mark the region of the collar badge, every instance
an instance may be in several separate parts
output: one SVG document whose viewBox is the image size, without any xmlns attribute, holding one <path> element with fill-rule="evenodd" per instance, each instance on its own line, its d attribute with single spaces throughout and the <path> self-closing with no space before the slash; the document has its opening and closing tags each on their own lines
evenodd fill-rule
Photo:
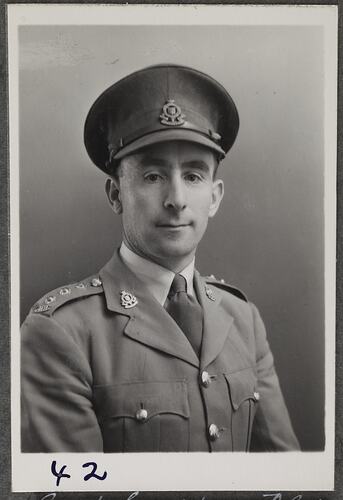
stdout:
<svg viewBox="0 0 343 500">
<path fill-rule="evenodd" d="M 215 301 L 216 299 L 215 300 L 215 295 L 212 289 L 206 286 L 205 288 L 205 292 L 207 296 L 211 301 Z"/>
<path fill-rule="evenodd" d="M 177 105 L 173 99 L 169 99 L 164 105 L 162 109 L 162 112 L 160 116 L 160 122 L 165 125 L 170 126 L 179 126 L 184 124 L 184 119 L 186 116 L 182 113 L 181 108 Z"/>
<path fill-rule="evenodd" d="M 131 308 L 137 305 L 138 303 L 138 301 L 136 297 L 132 294 L 123 290 L 120 293 L 121 301 L 121 305 L 126 309 Z"/>
</svg>

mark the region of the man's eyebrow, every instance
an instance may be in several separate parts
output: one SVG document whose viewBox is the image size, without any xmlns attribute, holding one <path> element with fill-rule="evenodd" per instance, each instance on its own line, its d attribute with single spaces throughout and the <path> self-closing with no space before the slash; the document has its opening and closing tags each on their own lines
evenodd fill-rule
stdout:
<svg viewBox="0 0 343 500">
<path fill-rule="evenodd" d="M 187 168 L 191 168 L 207 172 L 208 171 L 210 171 L 210 167 L 208 163 L 202 160 L 189 160 L 191 161 L 187 161 L 182 164 L 182 167 Z"/>
</svg>

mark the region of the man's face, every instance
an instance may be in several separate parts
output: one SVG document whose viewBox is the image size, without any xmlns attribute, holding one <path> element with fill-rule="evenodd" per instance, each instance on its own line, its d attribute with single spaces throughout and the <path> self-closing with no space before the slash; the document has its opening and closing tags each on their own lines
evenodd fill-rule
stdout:
<svg viewBox="0 0 343 500">
<path fill-rule="evenodd" d="M 206 229 L 209 218 L 215 215 L 223 195 L 223 181 L 214 178 L 215 169 L 217 164 L 215 156 L 210 149 L 194 143 L 183 141 L 171 141 L 157 144 L 147 147 L 136 153 L 122 159 L 117 180 L 108 180 L 107 185 L 108 196 L 116 212 L 122 214 L 124 240 L 128 247 L 139 255 L 175 271 L 181 271 L 192 259 L 196 249 Z"/>
</svg>

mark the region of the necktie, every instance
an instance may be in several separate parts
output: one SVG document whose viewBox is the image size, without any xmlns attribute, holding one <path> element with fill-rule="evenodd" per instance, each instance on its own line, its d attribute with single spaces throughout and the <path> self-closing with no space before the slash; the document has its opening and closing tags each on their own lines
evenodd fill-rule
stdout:
<svg viewBox="0 0 343 500">
<path fill-rule="evenodd" d="M 200 352 L 202 336 L 202 309 L 201 307 L 194 297 L 188 296 L 186 291 L 187 283 L 185 278 L 181 274 L 176 274 L 171 286 L 166 304 L 166 309 L 170 315 L 175 321 L 184 333 L 188 339 L 197 355 L 199 356 Z"/>
</svg>

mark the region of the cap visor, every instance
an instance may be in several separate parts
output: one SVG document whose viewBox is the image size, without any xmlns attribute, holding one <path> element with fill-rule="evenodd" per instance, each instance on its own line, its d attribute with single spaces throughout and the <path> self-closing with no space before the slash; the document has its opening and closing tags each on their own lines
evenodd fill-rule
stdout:
<svg viewBox="0 0 343 500">
<path fill-rule="evenodd" d="M 192 130 L 180 129 L 167 129 L 151 133 L 139 138 L 121 149 L 114 157 L 114 159 L 120 159 L 128 155 L 136 152 L 144 147 L 158 143 L 169 141 L 175 141 L 182 140 L 200 144 L 209 148 L 217 152 L 223 157 L 225 157 L 225 153 L 223 149 L 214 142 L 201 134 Z"/>
</svg>

